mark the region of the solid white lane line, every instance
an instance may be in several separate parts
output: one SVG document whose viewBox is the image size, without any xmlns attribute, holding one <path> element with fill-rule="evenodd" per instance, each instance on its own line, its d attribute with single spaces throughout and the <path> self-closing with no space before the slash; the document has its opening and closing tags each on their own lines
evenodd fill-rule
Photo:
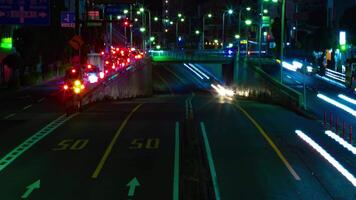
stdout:
<svg viewBox="0 0 356 200">
<path fill-rule="evenodd" d="M 210 172 L 213 184 L 214 191 L 216 200 L 220 200 L 220 193 L 218 185 L 217 176 L 214 163 L 212 154 L 209 143 L 208 137 L 207 135 L 205 126 L 203 122 L 200 122 L 201 130 L 205 147 L 205 148 L 207 155 Z"/>
</svg>

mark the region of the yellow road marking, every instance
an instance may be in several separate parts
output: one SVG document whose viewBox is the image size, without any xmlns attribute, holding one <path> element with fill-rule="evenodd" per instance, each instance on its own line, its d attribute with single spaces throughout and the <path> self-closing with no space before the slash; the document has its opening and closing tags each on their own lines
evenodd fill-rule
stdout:
<svg viewBox="0 0 356 200">
<path fill-rule="evenodd" d="M 266 140 L 270 145 L 281 160 L 287 168 L 294 178 L 298 181 L 302 180 L 301 179 L 299 175 L 296 172 L 291 165 L 287 160 L 279 149 L 275 144 L 273 141 L 264 130 L 254 119 L 247 111 L 240 106 L 235 103 L 234 105 L 250 120 L 259 131 Z"/>
<path fill-rule="evenodd" d="M 103 167 L 111 152 L 118 138 L 129 120 L 132 116 L 142 105 L 143 104 L 139 104 L 130 112 L 122 123 L 118 130 L 116 132 L 111 142 L 107 148 L 104 154 L 94 172 L 92 175 L 92 179 L 93 177 L 94 179 L 98 177 Z"/>
</svg>

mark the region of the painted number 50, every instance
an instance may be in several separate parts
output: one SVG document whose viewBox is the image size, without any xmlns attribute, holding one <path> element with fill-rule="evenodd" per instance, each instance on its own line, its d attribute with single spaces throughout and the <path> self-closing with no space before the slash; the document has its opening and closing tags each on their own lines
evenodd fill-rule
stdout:
<svg viewBox="0 0 356 200">
<path fill-rule="evenodd" d="M 81 150 L 85 148 L 89 141 L 90 140 L 84 139 L 73 140 L 71 139 L 66 139 L 64 140 L 63 140 L 59 143 L 58 143 L 56 148 L 52 149 L 55 151 L 72 150 Z"/>
<path fill-rule="evenodd" d="M 160 139 L 156 138 L 151 138 L 147 139 L 137 138 L 139 139 L 134 139 L 129 147 L 129 149 L 146 149 L 150 150 L 155 149 L 159 149 L 160 141 Z"/>
</svg>

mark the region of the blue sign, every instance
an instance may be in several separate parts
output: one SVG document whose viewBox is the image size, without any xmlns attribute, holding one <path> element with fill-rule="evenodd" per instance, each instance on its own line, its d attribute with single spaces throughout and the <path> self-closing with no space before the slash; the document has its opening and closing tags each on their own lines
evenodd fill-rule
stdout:
<svg viewBox="0 0 356 200">
<path fill-rule="evenodd" d="M 126 6 L 120 5 L 116 5 L 114 6 L 106 6 L 105 9 L 105 15 L 120 15 L 125 14 L 123 13 L 124 9 L 128 9 L 128 7 Z"/>
<path fill-rule="evenodd" d="M 19 25 L 50 25 L 50 11 L 49 0 L 0 0 L 0 24 Z"/>
<path fill-rule="evenodd" d="M 75 14 L 74 12 L 70 12 L 64 11 L 65 12 L 61 12 L 61 27 L 65 27 L 74 28 L 75 26 Z"/>
</svg>

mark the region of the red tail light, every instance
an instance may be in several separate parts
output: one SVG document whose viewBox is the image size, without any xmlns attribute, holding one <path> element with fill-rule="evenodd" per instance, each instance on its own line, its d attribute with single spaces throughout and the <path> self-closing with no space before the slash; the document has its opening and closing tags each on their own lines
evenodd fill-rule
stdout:
<svg viewBox="0 0 356 200">
<path fill-rule="evenodd" d="M 130 58 L 127 58 L 127 63 L 130 63 Z"/>
<path fill-rule="evenodd" d="M 72 73 L 76 73 L 76 69 L 72 69 L 71 71 Z"/>
<path fill-rule="evenodd" d="M 64 85 L 63 88 L 64 90 L 68 90 L 68 85 Z"/>
<path fill-rule="evenodd" d="M 91 69 L 93 67 L 89 64 L 87 65 L 88 69 Z"/>
</svg>

